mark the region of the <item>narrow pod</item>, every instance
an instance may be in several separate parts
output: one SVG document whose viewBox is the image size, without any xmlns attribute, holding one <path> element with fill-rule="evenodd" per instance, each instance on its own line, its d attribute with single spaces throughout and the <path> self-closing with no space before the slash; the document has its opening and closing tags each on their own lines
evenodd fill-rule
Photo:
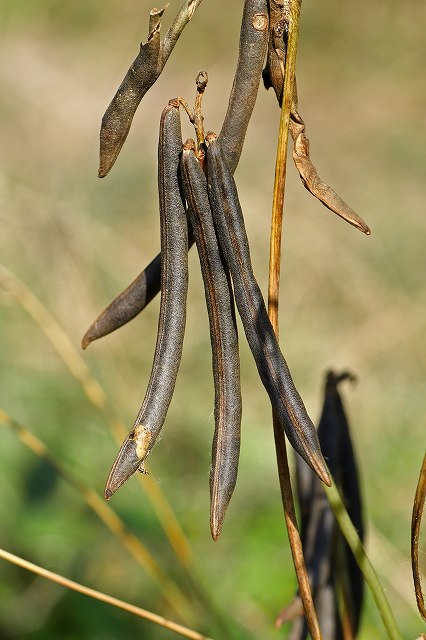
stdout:
<svg viewBox="0 0 426 640">
<path fill-rule="evenodd" d="M 219 537 L 226 511 L 236 484 L 239 458 L 242 407 L 240 383 L 240 371 L 237 333 L 232 288 L 227 268 L 220 253 L 208 197 L 206 178 L 194 153 L 195 143 L 189 139 L 184 146 L 181 162 L 181 172 L 183 187 L 199 257 L 203 279 L 209 319 L 215 394 L 215 431 L 212 449 L 212 465 L 210 477 L 210 492 L 211 500 L 210 519 L 211 535 L 215 541 Z"/>
<path fill-rule="evenodd" d="M 215 134 L 208 134 L 207 139 L 207 177 L 210 202 L 219 242 L 229 268 L 232 278 L 236 303 L 244 328 L 248 342 L 252 352 L 262 381 L 269 395 L 273 409 L 292 446 L 327 485 L 331 483 L 321 451 L 316 430 L 296 389 L 284 357 L 280 349 L 273 329 L 269 319 L 260 289 L 253 273 L 247 236 L 242 212 L 234 180 L 223 158 L 220 145 Z"/>
<path fill-rule="evenodd" d="M 170 101 L 161 116 L 158 156 L 158 175 L 161 237 L 161 297 L 157 341 L 151 374 L 144 400 L 136 419 L 132 430 L 123 443 L 108 477 L 105 489 L 105 496 L 108 500 L 118 488 L 136 471 L 143 468 L 143 462 L 155 443 L 164 423 L 173 393 L 181 357 L 186 316 L 186 304 L 188 280 L 188 269 L 187 260 L 188 244 L 187 221 L 185 209 L 181 196 L 178 177 L 179 161 L 182 146 L 179 107 L 178 101 Z"/>
</svg>

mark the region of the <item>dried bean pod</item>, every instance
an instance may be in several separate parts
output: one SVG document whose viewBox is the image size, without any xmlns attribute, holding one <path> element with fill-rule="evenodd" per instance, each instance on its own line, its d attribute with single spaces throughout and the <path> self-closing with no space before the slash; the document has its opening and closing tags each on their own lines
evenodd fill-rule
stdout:
<svg viewBox="0 0 426 640">
<path fill-rule="evenodd" d="M 330 484 L 330 479 L 324 462 L 315 428 L 295 387 L 286 362 L 281 352 L 266 310 L 261 292 L 253 273 L 248 242 L 242 213 L 234 180 L 222 156 L 219 144 L 214 134 L 206 137 L 209 143 L 207 151 L 207 175 L 210 201 L 218 238 L 232 277 L 236 302 L 243 323 L 244 329 L 262 381 L 269 395 L 273 409 L 290 442 L 295 449 L 326 484 Z"/>
<path fill-rule="evenodd" d="M 112 332 L 125 324 L 134 318 L 159 292 L 161 283 L 161 254 L 158 254 L 146 268 L 143 272 L 138 275 L 134 281 L 107 306 L 92 324 L 86 332 L 82 340 L 82 344 L 83 350 L 87 348 L 91 342 Z"/>
<path fill-rule="evenodd" d="M 355 638 L 358 631 L 363 601 L 364 579 L 351 551 L 339 530 L 333 513 L 319 481 L 303 461 L 297 458 L 296 463 L 297 491 L 301 514 L 301 533 L 304 556 L 321 630 L 325 638 L 343 638 L 342 624 L 339 613 L 339 602 L 344 602 L 345 627 L 350 637 Z M 361 499 L 357 467 L 348 424 L 338 386 L 344 379 L 355 380 L 354 376 L 348 372 L 337 374 L 331 371 L 327 374 L 322 412 L 318 428 L 318 437 L 331 474 L 343 497 L 348 513 L 362 540 L 364 536 Z M 305 640 L 309 636 L 305 619 L 301 617 L 293 623 L 289 638 L 293 640 Z M 280 624 L 288 619 L 287 612 L 291 610 L 291 606 L 283 610 L 279 617 Z M 344 598 L 340 593 L 343 584 Z"/>
<path fill-rule="evenodd" d="M 159 292 L 161 288 L 161 254 L 159 253 L 135 279 L 127 288 L 123 291 L 107 306 L 90 326 L 86 332 L 82 340 L 82 348 L 86 349 L 90 343 L 118 329 L 130 321 L 140 313 L 151 301 Z M 188 250 L 192 247 L 194 240 L 191 228 L 189 224 L 188 229 Z"/>
<path fill-rule="evenodd" d="M 246 0 L 243 15 L 240 34 L 239 56 L 228 107 L 219 137 L 223 153 L 230 171 L 234 173 L 240 158 L 247 129 L 256 100 L 269 37 L 267 0 Z"/>
<path fill-rule="evenodd" d="M 232 289 L 227 269 L 224 265 L 219 249 L 208 197 L 206 178 L 193 151 L 195 145 L 193 141 L 187 141 L 181 159 L 181 172 L 184 190 L 201 266 L 209 318 L 215 393 L 215 431 L 212 450 L 212 467 L 210 477 L 210 493 L 211 497 L 210 526 L 213 539 L 218 540 L 226 511 L 236 484 L 239 458 L 242 404 L 241 398 L 238 344 Z"/>
<path fill-rule="evenodd" d="M 239 56 L 228 106 L 220 135 L 221 144 L 230 170 L 234 173 L 240 157 L 248 125 L 256 100 L 268 38 L 268 19 L 267 0 L 246 0 L 243 15 L 240 35 Z M 86 348 L 91 342 L 104 336 L 121 327 L 138 315 L 160 290 L 160 253 L 136 279 L 108 305 L 86 332 L 81 345 Z M 124 85 L 126 96 L 132 83 L 136 81 L 130 69 L 127 75 L 104 117 L 101 133 L 101 175 L 106 175 L 116 159 L 129 130 L 133 115 L 144 93 L 136 92 L 131 102 L 131 109 L 127 103 L 124 115 L 121 105 L 121 89 Z M 154 32 L 152 38 L 159 38 L 159 32 Z M 168 44 L 167 35 L 164 40 L 163 47 Z M 189 247 L 194 242 L 189 235 Z M 156 79 L 153 73 L 152 82 Z M 140 53 L 136 60 L 140 61 Z"/>
<path fill-rule="evenodd" d="M 182 351 L 186 313 L 186 302 L 188 279 L 187 252 L 188 246 L 186 213 L 180 192 L 178 176 L 179 158 L 181 151 L 181 135 L 179 105 L 177 101 L 171 101 L 162 114 L 160 125 L 158 182 L 159 189 L 161 238 L 161 296 L 160 311 L 156 349 L 150 378 L 144 400 L 131 432 L 126 438 L 114 463 L 105 487 L 105 496 L 108 500 L 118 488 L 137 470 L 143 467 L 144 460 L 154 445 L 163 425 L 173 393 Z"/>
<path fill-rule="evenodd" d="M 136 109 L 145 94 L 159 77 L 174 47 L 186 25 L 191 19 L 202 0 L 186 0 L 179 11 L 162 42 L 160 40 L 161 19 L 165 9 L 153 9 L 149 15 L 149 35 L 146 43 L 141 45 L 140 52 L 130 67 L 120 86 L 102 118 L 100 137 L 100 163 L 98 177 L 105 177 L 114 164 L 128 135 Z"/>
</svg>

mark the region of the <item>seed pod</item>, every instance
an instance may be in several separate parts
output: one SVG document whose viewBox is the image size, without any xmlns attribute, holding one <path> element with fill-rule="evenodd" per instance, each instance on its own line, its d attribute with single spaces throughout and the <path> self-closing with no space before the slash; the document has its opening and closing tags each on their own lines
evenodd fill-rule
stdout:
<svg viewBox="0 0 426 640">
<path fill-rule="evenodd" d="M 82 340 L 82 346 L 85 350 L 90 343 L 112 332 L 125 324 L 135 317 L 157 294 L 160 290 L 161 278 L 161 254 L 158 254 L 146 268 L 142 273 L 138 275 L 134 281 L 109 304 L 92 324 L 86 332 Z"/>
<path fill-rule="evenodd" d="M 280 107 L 281 106 L 283 95 L 288 29 L 288 9 L 285 10 L 283 1 L 269 0 L 269 37 L 267 58 L 265 68 L 262 73 L 264 85 L 267 90 L 272 87 L 274 90 Z"/>
<path fill-rule="evenodd" d="M 150 13 L 149 35 L 146 43 L 140 46 L 140 50 L 108 107 L 102 119 L 100 135 L 100 164 L 98 172 L 98 177 L 105 177 L 113 166 L 127 137 L 136 110 L 144 95 L 160 75 L 162 68 L 160 64 L 161 50 L 160 30 L 161 20 L 164 10 L 153 9 Z"/>
<path fill-rule="evenodd" d="M 352 553 L 340 531 L 321 484 L 302 459 L 296 458 L 297 494 L 301 517 L 301 536 L 305 561 L 320 626 L 324 638 L 339 640 L 343 637 L 340 602 L 344 605 L 344 615 L 346 634 L 355 639 L 358 630 L 363 601 L 364 580 Z M 354 380 L 353 375 L 347 372 L 339 374 L 328 372 L 326 379 L 323 408 L 318 428 L 318 437 L 331 474 L 342 495 L 350 517 L 362 540 L 364 536 L 360 489 L 356 461 L 351 441 L 349 427 L 337 385 L 345 379 Z M 301 598 L 297 595 L 294 601 L 281 612 L 277 621 L 279 625 L 290 620 L 294 620 L 289 636 L 290 640 L 307 640 L 308 628 L 303 617 L 303 610 L 295 607 Z"/>
<path fill-rule="evenodd" d="M 135 279 L 127 288 L 123 291 L 107 306 L 90 326 L 86 332 L 82 340 L 82 348 L 86 349 L 90 343 L 105 336 L 121 327 L 130 321 L 143 311 L 143 310 L 159 292 L 161 288 L 161 253 L 159 253 Z M 188 224 L 188 250 L 192 247 L 194 240 L 191 227 Z"/>
<path fill-rule="evenodd" d="M 239 56 L 229 101 L 228 107 L 219 137 L 224 157 L 232 174 L 234 173 L 239 161 L 247 129 L 253 110 L 257 96 L 269 35 L 268 24 L 268 11 L 267 0 L 246 0 L 243 15 L 240 34 Z"/>
<path fill-rule="evenodd" d="M 262 381 L 269 395 L 273 409 L 291 444 L 326 484 L 331 484 L 322 455 L 315 428 L 295 387 L 286 362 L 281 352 L 264 304 L 261 292 L 253 273 L 248 242 L 242 213 L 234 180 L 222 156 L 220 146 L 213 133 L 206 137 L 209 144 L 207 151 L 207 173 L 210 202 L 219 242 L 232 277 L 236 302 L 243 323 L 244 329 Z"/>
<path fill-rule="evenodd" d="M 325 389 L 324 405 L 318 429 L 318 434 L 323 451 L 328 461 L 330 472 L 343 497 L 345 506 L 361 540 L 364 541 L 364 527 L 359 477 L 356 459 L 351 439 L 349 426 L 338 387 L 341 382 L 345 380 L 355 381 L 354 375 L 346 371 L 339 374 L 330 371 L 327 375 Z M 345 580 L 347 584 L 346 603 L 348 610 L 350 625 L 354 638 L 358 630 L 363 602 L 364 584 L 364 579 L 347 541 L 343 540 L 342 568 L 347 574 Z"/>
<path fill-rule="evenodd" d="M 237 478 L 240 444 L 241 416 L 241 405 L 240 374 L 237 334 L 232 290 L 229 275 L 220 254 L 209 203 L 206 178 L 194 153 L 195 143 L 187 140 L 181 159 L 181 172 L 184 190 L 201 266 L 209 318 L 215 393 L 215 431 L 212 450 L 212 467 L 210 477 L 210 490 L 211 500 L 210 523 L 212 537 L 216 541 L 220 534 L 225 514 L 235 486 Z"/>
<path fill-rule="evenodd" d="M 158 158 L 159 168 L 158 173 L 161 235 L 161 300 L 156 349 L 150 378 L 144 400 L 131 432 L 126 438 L 114 463 L 105 487 L 105 496 L 108 500 L 122 483 L 130 477 L 137 469 L 142 468 L 144 460 L 154 445 L 163 425 L 173 393 L 181 357 L 186 315 L 186 302 L 188 279 L 187 252 L 188 246 L 186 213 L 180 192 L 178 176 L 179 158 L 181 151 L 181 135 L 179 105 L 177 101 L 171 101 L 163 111 L 161 119 Z"/>
<path fill-rule="evenodd" d="M 102 119 L 100 135 L 100 162 L 98 176 L 102 178 L 106 176 L 114 164 L 128 135 L 135 112 L 144 95 L 159 77 L 167 61 L 183 30 L 194 14 L 202 0 L 186 0 L 179 11 L 162 41 L 160 39 L 161 19 L 165 9 L 153 9 L 149 15 L 149 35 L 146 43 L 141 45 L 140 52 L 134 60 Z"/>
<path fill-rule="evenodd" d="M 239 58 L 226 114 L 220 134 L 221 143 L 230 171 L 234 173 L 240 157 L 249 121 L 255 104 L 268 38 L 268 23 L 267 0 L 246 0 L 243 15 L 240 35 Z M 85 349 L 91 342 L 104 336 L 121 327 L 138 315 L 160 290 L 160 254 L 137 276 L 134 281 L 111 302 L 91 325 L 83 337 L 82 345 Z M 104 116 L 101 132 L 101 162 L 100 175 L 104 176 L 112 166 L 124 142 L 130 127 L 132 119 L 143 93 L 136 91 L 130 105 L 126 100 L 123 110 L 121 90 L 124 85 L 126 96 L 132 83 L 136 82 L 134 75 L 130 70 Z M 155 29 L 149 39 L 150 49 L 159 39 L 159 25 L 155 25 Z M 167 45 L 167 53 L 175 43 L 166 36 L 163 43 L 162 61 L 164 58 L 164 49 Z M 189 248 L 194 241 L 189 232 Z M 142 53 L 135 59 L 141 64 Z M 152 82 L 156 79 L 155 72 L 152 76 Z M 154 11 L 152 19 L 159 14 Z"/>
</svg>

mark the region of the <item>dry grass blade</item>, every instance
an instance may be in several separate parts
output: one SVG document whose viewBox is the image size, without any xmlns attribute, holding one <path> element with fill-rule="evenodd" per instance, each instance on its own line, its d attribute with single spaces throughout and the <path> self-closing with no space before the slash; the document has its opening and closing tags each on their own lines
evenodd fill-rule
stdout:
<svg viewBox="0 0 426 640">
<path fill-rule="evenodd" d="M 63 362 L 70 372 L 80 383 L 86 396 L 94 407 L 101 412 L 115 439 L 120 444 L 127 432 L 123 424 L 114 417 L 114 411 L 112 407 L 108 406 L 107 397 L 104 391 L 97 381 L 91 374 L 79 351 L 73 344 L 59 323 L 27 286 L 12 272 L 0 264 L 0 286 L 7 290 L 27 312 L 45 334 Z M 147 481 L 140 476 L 140 481 L 150 500 L 158 518 L 181 565 L 190 571 L 193 563 L 193 555 L 186 537 L 174 513 L 158 485 L 151 481 Z"/>
<path fill-rule="evenodd" d="M 185 597 L 175 583 L 166 575 L 148 550 L 137 537 L 128 530 L 124 523 L 99 494 L 63 467 L 60 463 L 49 451 L 47 446 L 29 430 L 9 416 L 6 412 L 0 409 L 0 423 L 13 429 L 23 444 L 39 457 L 47 461 L 50 466 L 69 484 L 73 486 L 91 508 L 117 538 L 123 547 L 127 549 L 136 561 L 159 586 L 170 605 L 178 614 L 188 620 L 192 619 L 192 608 L 187 602 Z"/>
<path fill-rule="evenodd" d="M 23 568 L 29 571 L 67 588 L 125 611 L 154 623 L 192 640 L 211 640 L 205 636 L 184 626 L 144 609 L 80 584 L 25 560 L 0 548 L 0 558 Z"/>
<path fill-rule="evenodd" d="M 286 170 L 286 160 L 290 119 L 295 83 L 295 67 L 300 14 L 300 0 L 292 0 L 289 18 L 289 28 L 287 52 L 285 63 L 284 86 L 284 93 L 281 114 L 275 174 L 271 229 L 268 298 L 268 311 L 271 322 L 278 337 L 278 314 L 279 282 L 281 258 L 281 240 Z M 285 438 L 274 416 L 273 421 L 274 435 L 281 492 L 287 529 L 301 596 L 309 629 L 313 640 L 321 640 L 321 634 L 314 605 L 303 555 L 302 545 L 297 525 L 287 457 Z M 274 3 L 269 3 L 271 8 Z"/>
<path fill-rule="evenodd" d="M 411 547 L 412 567 L 415 590 L 418 609 L 423 619 L 426 621 L 426 610 L 424 598 L 421 585 L 418 554 L 418 547 L 421 522 L 426 494 L 426 455 L 425 453 L 416 491 L 412 515 L 411 536 Z"/>
</svg>

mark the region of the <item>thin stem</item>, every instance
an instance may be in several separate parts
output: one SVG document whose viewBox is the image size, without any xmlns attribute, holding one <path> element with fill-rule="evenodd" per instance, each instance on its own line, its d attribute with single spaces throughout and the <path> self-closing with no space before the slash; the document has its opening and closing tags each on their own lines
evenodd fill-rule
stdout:
<svg viewBox="0 0 426 640">
<path fill-rule="evenodd" d="M 212 640 L 205 636 L 184 626 L 144 609 L 80 584 L 25 560 L 0 548 L 0 558 L 5 560 L 38 575 L 67 588 L 121 609 L 159 625 L 192 640 Z"/>
<path fill-rule="evenodd" d="M 179 38 L 188 22 L 191 20 L 197 8 L 201 4 L 202 0 L 187 0 L 182 6 L 175 18 L 171 26 L 166 34 L 162 43 L 161 54 L 162 66 L 164 66 Z"/>
<path fill-rule="evenodd" d="M 413 507 L 411 533 L 411 549 L 412 567 L 415 590 L 418 609 L 423 619 L 426 620 L 426 609 L 421 585 L 418 554 L 418 547 L 420 532 L 420 528 L 426 493 L 426 455 L 425 455 L 420 473 Z"/>
<path fill-rule="evenodd" d="M 374 568 L 367 555 L 356 530 L 345 508 L 341 497 L 335 483 L 330 487 L 323 486 L 331 507 L 338 522 L 340 528 L 347 542 L 370 589 L 390 640 L 403 640 L 399 630 L 393 613 Z"/>
<path fill-rule="evenodd" d="M 279 283 L 281 256 L 281 241 L 285 187 L 288 134 L 295 79 L 295 65 L 300 15 L 300 0 L 294 0 L 290 6 L 288 41 L 284 79 L 284 90 L 279 131 L 274 188 L 271 228 L 268 297 L 268 311 L 271 322 L 278 338 L 278 315 Z M 273 424 L 279 479 L 286 524 L 301 597 L 309 630 L 313 640 L 321 640 L 321 635 L 305 565 L 301 541 L 297 525 L 289 471 L 284 433 L 274 416 Z"/>
</svg>

